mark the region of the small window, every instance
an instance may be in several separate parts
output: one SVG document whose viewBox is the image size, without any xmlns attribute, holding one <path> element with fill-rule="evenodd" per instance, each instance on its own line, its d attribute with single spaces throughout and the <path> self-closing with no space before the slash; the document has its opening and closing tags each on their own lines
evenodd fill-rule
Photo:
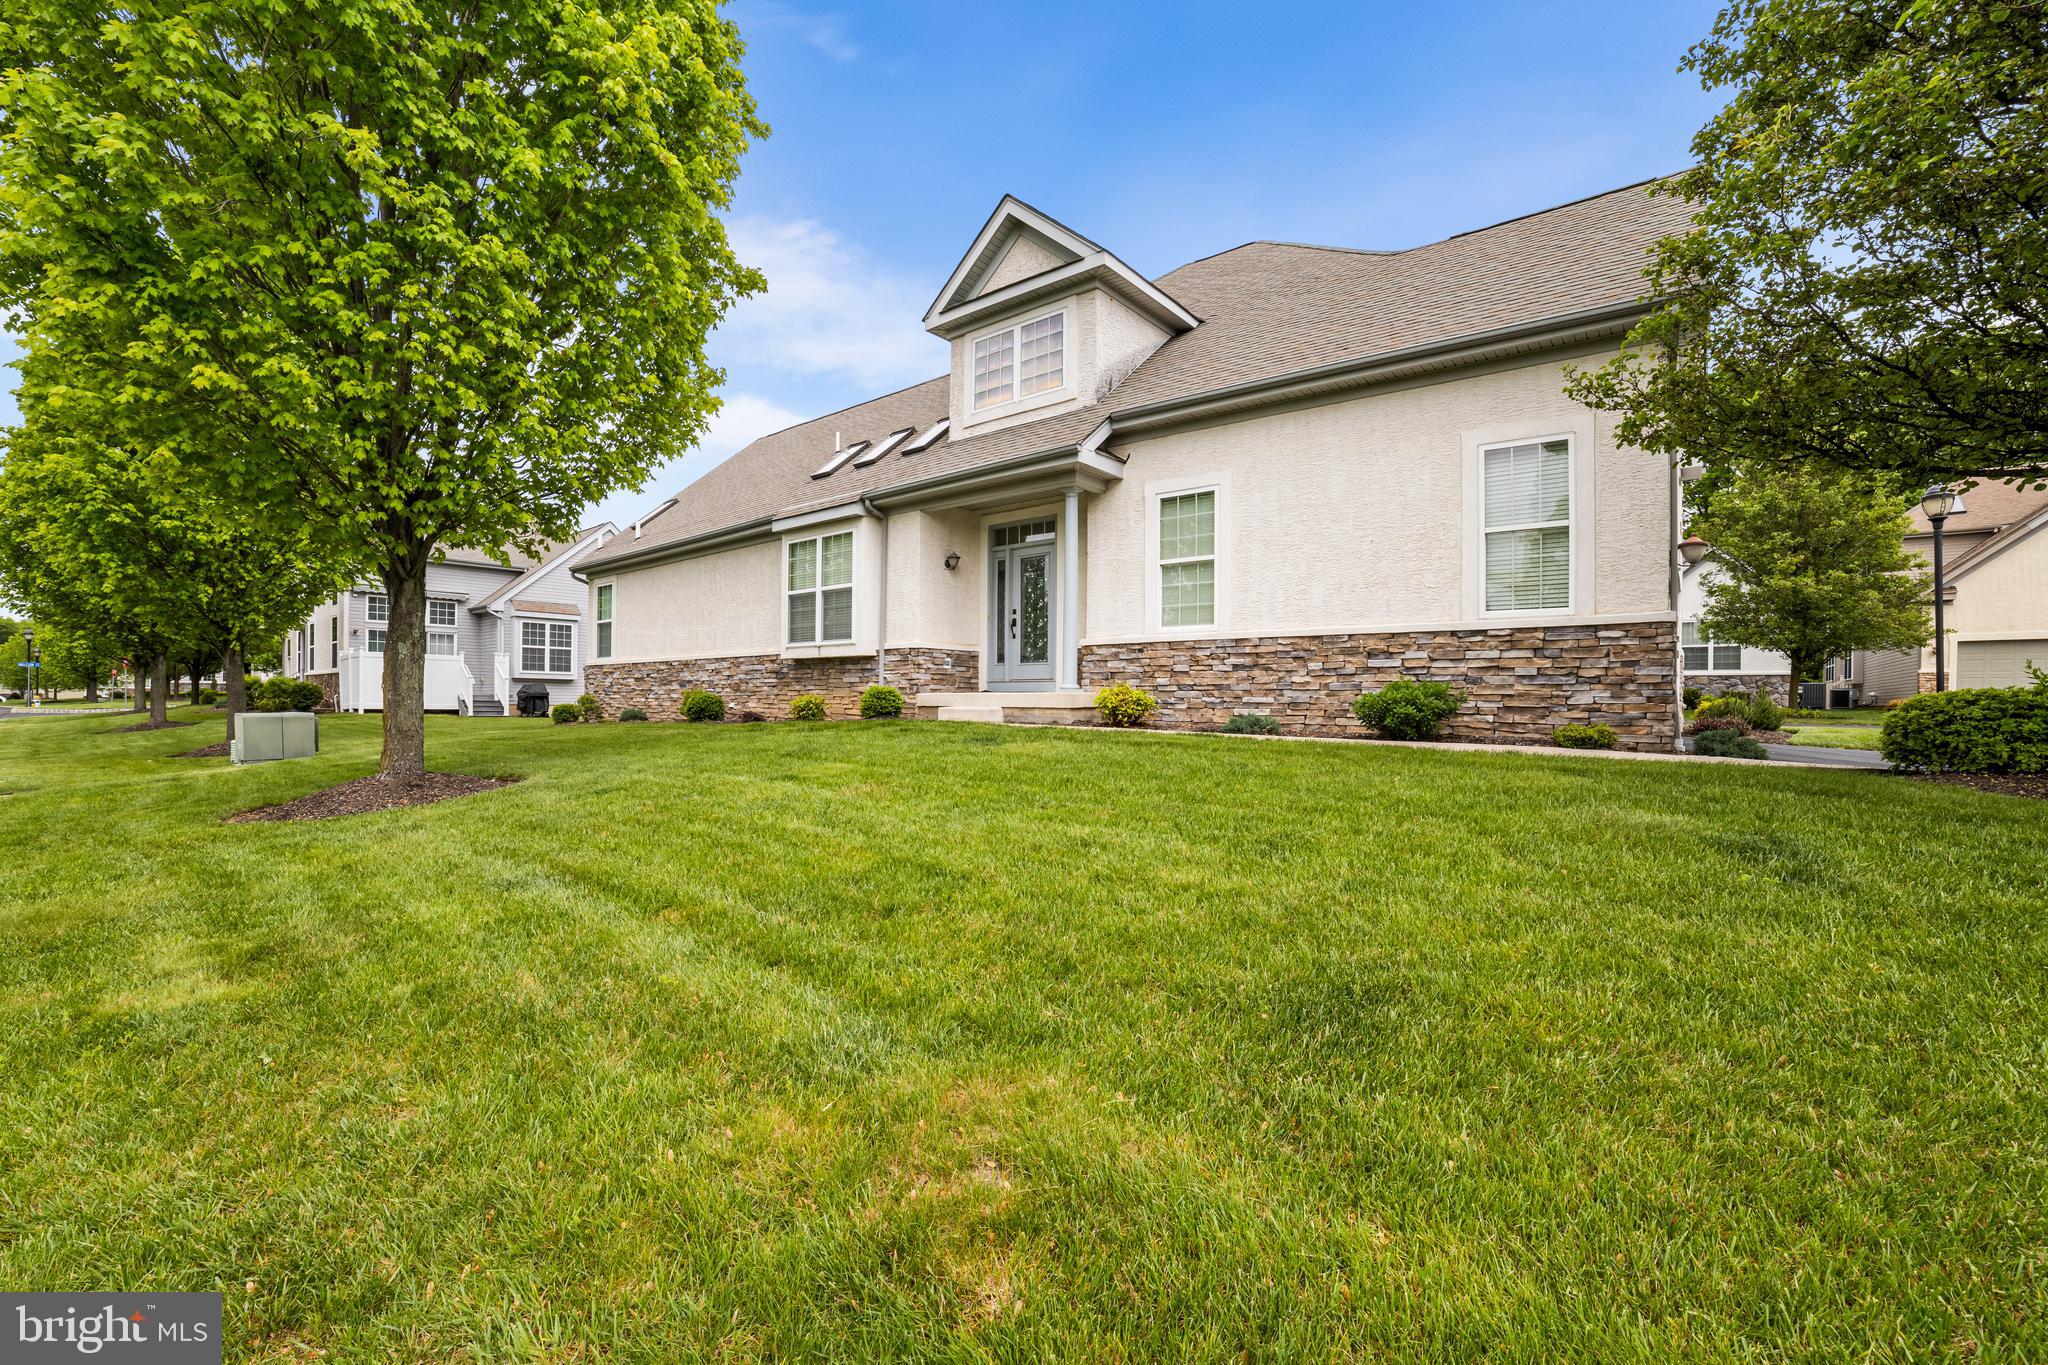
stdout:
<svg viewBox="0 0 2048 1365">
<path fill-rule="evenodd" d="M 339 613 L 330 618 L 330 652 L 329 669 L 338 669 Z"/>
<path fill-rule="evenodd" d="M 368 594 L 366 601 L 366 620 L 378 623 L 389 622 L 389 600 L 386 594 Z"/>
<path fill-rule="evenodd" d="M 427 635 L 427 654 L 431 656 L 455 656 L 460 652 L 456 632 L 448 631 L 428 630 Z"/>
<path fill-rule="evenodd" d="M 384 653 L 387 639 L 387 630 L 379 628 L 372 628 L 365 631 L 366 649 L 368 653 L 380 655 Z"/>
<path fill-rule="evenodd" d="M 526 674 L 568 674 L 573 672 L 573 627 L 566 623 L 521 621 L 521 673 Z"/>
<path fill-rule="evenodd" d="M 853 639 L 853 533 L 848 531 L 788 543 L 787 556 L 788 643 L 792 644 L 847 643 Z"/>
<path fill-rule="evenodd" d="M 947 434 L 950 419 L 942 419 L 903 446 L 902 453 L 905 457 L 927 449 Z"/>
<path fill-rule="evenodd" d="M 1214 625 L 1215 617 L 1216 562 L 1215 557 L 1216 494 L 1214 489 L 1162 497 L 1159 502 L 1159 549 L 1161 592 L 1161 627 L 1172 628 Z"/>
<path fill-rule="evenodd" d="M 877 462 L 886 456 L 911 434 L 913 428 L 906 427 L 891 433 L 884 437 L 865 453 L 853 460 L 853 468 L 865 468 Z"/>
<path fill-rule="evenodd" d="M 1699 622 L 1684 622 L 1681 629 L 1684 667 L 1687 672 L 1734 672 L 1742 669 L 1742 647 L 1738 645 L 1711 641 L 1705 638 Z"/>
<path fill-rule="evenodd" d="M 427 621 L 430 628 L 454 629 L 457 624 L 457 604 L 452 599 L 436 599 L 428 600 Z"/>
<path fill-rule="evenodd" d="M 823 466 L 812 474 L 812 478 L 823 478 L 835 472 L 867 447 L 869 443 L 865 441 L 859 441 L 834 452 Z"/>
<path fill-rule="evenodd" d="M 1485 449 L 1482 453 L 1483 471 L 1485 607 L 1489 612 L 1562 610 L 1570 608 L 1570 442 L 1561 439 Z"/>
<path fill-rule="evenodd" d="M 1064 387 L 1064 311 L 1058 311 L 978 339 L 974 343 L 973 397 L 972 406 L 977 410 Z"/>
<path fill-rule="evenodd" d="M 614 586 L 609 583 L 596 587 L 596 655 L 600 658 L 608 658 L 612 655 Z"/>
</svg>

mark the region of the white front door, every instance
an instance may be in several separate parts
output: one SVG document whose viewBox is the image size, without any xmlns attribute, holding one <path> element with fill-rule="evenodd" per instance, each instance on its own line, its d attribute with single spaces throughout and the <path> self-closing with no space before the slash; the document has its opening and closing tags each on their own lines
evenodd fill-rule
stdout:
<svg viewBox="0 0 2048 1365">
<path fill-rule="evenodd" d="M 1056 541 L 1053 518 L 991 527 L 989 561 L 989 636 L 986 647 L 987 677 L 991 689 L 1031 690 L 1049 687 L 1054 679 Z"/>
</svg>

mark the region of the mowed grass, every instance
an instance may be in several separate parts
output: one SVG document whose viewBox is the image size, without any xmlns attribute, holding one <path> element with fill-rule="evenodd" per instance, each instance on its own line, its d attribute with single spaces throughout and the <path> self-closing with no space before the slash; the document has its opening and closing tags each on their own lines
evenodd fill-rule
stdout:
<svg viewBox="0 0 2048 1365">
<path fill-rule="evenodd" d="M 220 816 L 360 775 L 374 765 L 376 718 L 325 719 L 319 758 L 247 769 L 166 756 L 214 739 L 218 727 L 114 736 L 122 718 L 0 723 L 0 817 L 7 841 L 0 942 L 0 1285 L 224 1290 L 230 1360 L 657 1362 L 802 1358 L 984 1360 L 2036 1360 L 2048 1354 L 2048 805 L 1872 774 L 911 723 L 597 727 L 433 720 L 435 766 L 525 781 L 430 808 L 320 823 L 221 825 Z"/>
<path fill-rule="evenodd" d="M 1783 727 L 1794 743 L 1819 747 L 1877 751 L 1880 746 L 1881 726 L 1872 724 L 1854 724 L 1793 720 Z"/>
</svg>

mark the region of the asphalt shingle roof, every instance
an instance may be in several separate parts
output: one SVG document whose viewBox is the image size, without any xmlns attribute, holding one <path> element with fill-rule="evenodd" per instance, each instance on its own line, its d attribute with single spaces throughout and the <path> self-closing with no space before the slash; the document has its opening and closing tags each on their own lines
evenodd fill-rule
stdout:
<svg viewBox="0 0 2048 1365">
<path fill-rule="evenodd" d="M 781 514 L 830 505 L 937 474 L 968 470 L 1076 444 L 1113 412 L 1287 375 L 1311 367 L 1370 358 L 1501 328 L 1631 302 L 1643 296 L 1649 248 L 1660 238 L 1684 230 L 1691 213 L 1684 201 L 1638 184 L 1404 251 L 1382 252 L 1257 241 L 1181 266 L 1155 282 L 1203 321 L 1169 340 L 1099 403 L 982 435 L 943 439 L 922 452 L 889 455 L 866 469 L 847 467 L 822 480 L 811 477 L 832 452 L 835 431 L 848 443 L 877 440 L 904 425 L 922 431 L 948 414 L 948 379 L 942 376 L 761 438 L 687 487 L 671 505 L 644 523 L 638 540 L 628 530 L 584 562 L 589 565 Z"/>
</svg>

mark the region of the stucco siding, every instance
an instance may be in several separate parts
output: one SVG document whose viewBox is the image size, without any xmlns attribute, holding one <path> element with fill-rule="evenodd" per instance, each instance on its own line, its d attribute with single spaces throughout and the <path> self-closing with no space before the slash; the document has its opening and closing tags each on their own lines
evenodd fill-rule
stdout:
<svg viewBox="0 0 2048 1365">
<path fill-rule="evenodd" d="M 980 586 L 983 580 L 982 534 L 973 513 L 962 511 L 911 511 L 891 515 L 888 525 L 888 591 L 887 634 L 890 644 L 906 643 L 939 648 L 978 649 Z M 945 569 L 945 558 L 950 551 L 959 553 L 962 561 L 954 571 Z"/>
<path fill-rule="evenodd" d="M 1151 618 L 1148 531 L 1155 495 L 1215 483 L 1222 492 L 1218 532 L 1223 554 L 1216 635 L 1255 635 L 1394 628 L 1493 619 L 1476 613 L 1477 584 L 1467 582 L 1478 544 L 1474 441 L 1571 434 L 1582 471 L 1575 483 L 1574 575 L 1587 586 L 1568 618 L 1669 613 L 1669 468 L 1661 457 L 1615 447 L 1611 422 L 1562 396 L 1563 365 L 1550 361 L 1116 444 L 1129 457 L 1123 480 L 1093 501 L 1088 518 L 1085 626 L 1089 641 L 1159 637 Z"/>
<path fill-rule="evenodd" d="M 1016 282 L 1058 267 L 1065 263 L 1064 259 L 1021 232 L 1014 236 L 1008 248 L 975 292 L 977 298 Z"/>
<path fill-rule="evenodd" d="M 609 582 L 614 585 L 613 662 L 664 660 L 776 652 L 780 648 L 781 605 L 780 598 L 781 542 L 777 539 L 641 568 L 592 575 L 592 586 Z"/>
<path fill-rule="evenodd" d="M 1120 299 L 1106 292 L 1098 291 L 1092 295 L 1095 313 L 1095 341 L 1088 393 L 1098 400 L 1106 396 L 1170 337 L 1165 329 L 1132 309 Z"/>
<path fill-rule="evenodd" d="M 1036 301 L 951 341 L 950 402 L 952 429 L 957 433 L 981 434 L 1070 411 L 1094 402 L 1099 369 L 1104 294 L 1091 287 L 1063 297 Z M 976 412 L 971 408 L 974 341 L 1002 328 L 1035 319 L 1062 308 L 1066 310 L 1063 363 L 1067 385 L 1050 399 L 1043 396 Z M 1126 349 L 1133 344 L 1132 327 L 1120 318 L 1116 322 L 1116 346 Z"/>
<path fill-rule="evenodd" d="M 2017 635 L 2048 636 L 2048 528 L 2028 533 L 1954 580 L 1957 597 L 1947 610 L 1947 624 L 1960 638 L 1975 635 Z"/>
</svg>

